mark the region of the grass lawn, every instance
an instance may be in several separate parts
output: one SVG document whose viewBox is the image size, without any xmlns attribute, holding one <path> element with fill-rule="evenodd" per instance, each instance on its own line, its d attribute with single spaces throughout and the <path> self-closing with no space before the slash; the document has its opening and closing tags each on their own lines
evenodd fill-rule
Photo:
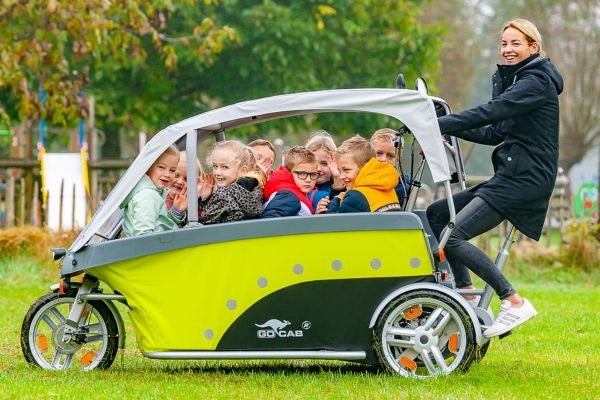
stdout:
<svg viewBox="0 0 600 400">
<path fill-rule="evenodd" d="M 122 306 L 128 328 L 127 347 L 108 370 L 87 372 L 74 371 L 52 372 L 29 366 L 24 360 L 19 345 L 20 324 L 30 305 L 47 290 L 49 285 L 57 281 L 58 273 L 27 259 L 12 261 L 0 259 L 0 322 L 5 332 L 0 339 L 0 399 L 55 398 L 82 399 L 99 398 L 172 399 L 197 398 L 309 399 L 318 398 L 469 399 L 600 399 L 600 351 L 600 306 L 599 271 L 585 272 L 564 269 L 539 271 L 533 267 L 508 270 L 515 285 L 536 307 L 539 313 L 534 320 L 517 329 L 514 334 L 502 340 L 494 340 L 485 358 L 478 364 L 473 364 L 469 372 L 425 381 L 408 380 L 353 363 L 318 361 L 238 361 L 234 362 L 160 361 L 145 359 L 137 349 L 132 327 Z M 496 299 L 492 306 L 499 307 Z"/>
</svg>

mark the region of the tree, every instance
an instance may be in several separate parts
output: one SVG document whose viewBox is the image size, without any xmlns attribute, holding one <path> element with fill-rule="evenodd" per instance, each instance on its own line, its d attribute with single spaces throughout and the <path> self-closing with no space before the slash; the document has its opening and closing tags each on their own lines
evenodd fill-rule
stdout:
<svg viewBox="0 0 600 400">
<path fill-rule="evenodd" d="M 0 107 L 0 114 L 6 122 L 8 115 L 22 119 L 36 119 L 45 118 L 56 124 L 68 125 L 87 112 L 80 102 L 81 89 L 87 89 L 104 78 L 125 69 L 136 71 L 143 70 L 149 60 L 166 75 L 176 67 L 179 49 L 193 47 L 208 60 L 222 49 L 223 43 L 235 35 L 230 28 L 217 26 L 210 18 L 200 19 L 201 24 L 189 30 L 185 36 L 175 37 L 166 30 L 168 19 L 181 7 L 195 7 L 195 1 L 188 0 L 176 3 L 169 0 L 110 1 L 92 0 L 81 2 L 66 0 L 5 0 L 0 5 L 0 89 L 7 99 Z M 125 113 L 139 104 L 133 101 L 114 111 Z M 118 98 L 123 98 L 128 87 L 120 87 L 121 94 Z"/>
<path fill-rule="evenodd" d="M 597 69 L 600 64 L 600 5 L 597 0 L 579 0 L 575 1 L 557 0 L 525 0 L 502 1 L 494 0 L 492 8 L 497 12 L 491 19 L 492 26 L 497 30 L 503 21 L 511 19 L 516 15 L 529 19 L 535 23 L 543 37 L 543 47 L 563 76 L 565 85 L 564 92 L 559 98 L 561 106 L 561 121 L 560 164 L 567 171 L 575 164 L 581 160 L 591 146 L 600 139 L 600 76 Z"/>
<path fill-rule="evenodd" d="M 424 24 L 418 18 L 422 10 L 422 1 L 329 0 L 281 1 L 264 0 L 181 1 L 104 1 L 72 2 L 68 0 L 35 0 L 30 2 L 5 1 L 0 8 L 0 43 L 2 60 L 15 60 L 0 72 L 0 91 L 7 93 L 3 104 L 8 114 L 35 119 L 44 117 L 57 123 L 68 123 L 78 119 L 78 98 L 81 89 L 96 96 L 96 124 L 110 138 L 125 130 L 154 132 L 168 124 L 222 104 L 288 92 L 347 87 L 393 87 L 396 74 L 402 71 L 410 81 L 420 74 L 433 82 L 437 72 L 440 29 L 436 24 Z M 355 124 L 351 119 L 329 119 L 328 125 L 369 134 L 378 122 Z M 326 119 L 294 121 L 284 129 L 298 130 L 324 124 Z M 43 107 L 39 99 L 39 84 L 44 87 L 48 97 Z"/>
<path fill-rule="evenodd" d="M 200 90 L 212 100 L 227 104 L 243 100 L 284 93 L 335 88 L 370 87 L 394 87 L 395 77 L 401 71 L 410 82 L 420 75 L 432 81 L 437 72 L 441 28 L 434 24 L 428 25 L 417 19 L 422 11 L 422 1 L 393 0 L 283 1 L 223 0 L 215 16 L 218 23 L 231 25 L 239 35 L 239 42 L 223 50 L 213 66 L 206 70 L 202 81 L 194 82 L 194 87 L 181 87 L 184 93 Z M 305 120 L 296 126 L 296 130 L 307 130 L 318 126 L 333 130 L 368 134 L 376 129 L 378 122 L 371 120 L 358 121 L 347 116 L 320 115 L 314 120 Z"/>
</svg>

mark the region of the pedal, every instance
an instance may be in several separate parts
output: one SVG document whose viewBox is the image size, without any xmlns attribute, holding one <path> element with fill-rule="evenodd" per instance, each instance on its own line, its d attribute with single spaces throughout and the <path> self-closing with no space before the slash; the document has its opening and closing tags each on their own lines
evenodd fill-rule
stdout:
<svg viewBox="0 0 600 400">
<path fill-rule="evenodd" d="M 511 330 L 509 331 L 508 331 L 498 336 L 499 339 L 502 339 L 512 334 L 514 332 Z"/>
</svg>

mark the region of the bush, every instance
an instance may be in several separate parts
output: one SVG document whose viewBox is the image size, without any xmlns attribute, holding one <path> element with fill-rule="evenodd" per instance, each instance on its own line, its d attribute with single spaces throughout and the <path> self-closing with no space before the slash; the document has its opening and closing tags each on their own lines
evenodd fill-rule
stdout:
<svg viewBox="0 0 600 400">
<path fill-rule="evenodd" d="M 577 220 L 573 219 L 568 224 L 563 233 L 563 242 L 558 246 L 547 246 L 543 245 L 538 242 L 525 238 L 519 241 L 511 250 L 511 259 L 517 262 L 523 262 L 527 264 L 557 268 L 558 267 L 566 267 L 590 270 L 600 265 L 600 223 L 587 220 Z"/>
<path fill-rule="evenodd" d="M 564 233 L 566 240 L 566 244 L 561 247 L 561 259 L 564 263 L 574 267 L 581 267 L 587 269 L 591 269 L 600 265 L 600 222 L 594 222 L 590 220 L 581 219 L 583 220 L 571 220 Z"/>
<path fill-rule="evenodd" d="M 74 240 L 78 233 L 77 231 L 72 231 L 52 232 L 44 228 L 40 228 L 31 226 L 9 228 L 0 230 L 0 253 L 4 257 L 29 256 L 34 257 L 43 262 L 45 262 L 51 259 L 51 248 L 56 247 L 68 247 Z"/>
</svg>

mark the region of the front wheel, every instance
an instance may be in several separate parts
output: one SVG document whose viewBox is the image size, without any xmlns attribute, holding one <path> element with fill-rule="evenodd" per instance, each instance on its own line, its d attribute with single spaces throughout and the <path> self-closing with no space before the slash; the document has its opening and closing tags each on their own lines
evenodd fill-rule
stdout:
<svg viewBox="0 0 600 400">
<path fill-rule="evenodd" d="M 389 372 L 399 374 L 406 377 L 426 378 L 448 374 L 454 371 L 466 371 L 474 359 L 476 344 L 473 321 L 459 303 L 444 293 L 432 290 L 415 290 L 401 295 L 389 303 L 380 315 L 374 330 L 374 349 L 380 364 Z"/>
<path fill-rule="evenodd" d="M 79 321 L 77 332 L 68 344 L 62 341 L 65 324 L 76 295 L 77 291 L 70 291 L 64 294 L 49 293 L 41 297 L 30 308 L 23 321 L 21 332 L 21 347 L 26 360 L 30 363 L 46 369 L 55 370 L 63 370 L 71 368 L 79 368 L 85 370 L 108 368 L 114 361 L 118 348 L 118 329 L 115 317 L 105 303 L 101 301 L 88 301 Z"/>
</svg>

